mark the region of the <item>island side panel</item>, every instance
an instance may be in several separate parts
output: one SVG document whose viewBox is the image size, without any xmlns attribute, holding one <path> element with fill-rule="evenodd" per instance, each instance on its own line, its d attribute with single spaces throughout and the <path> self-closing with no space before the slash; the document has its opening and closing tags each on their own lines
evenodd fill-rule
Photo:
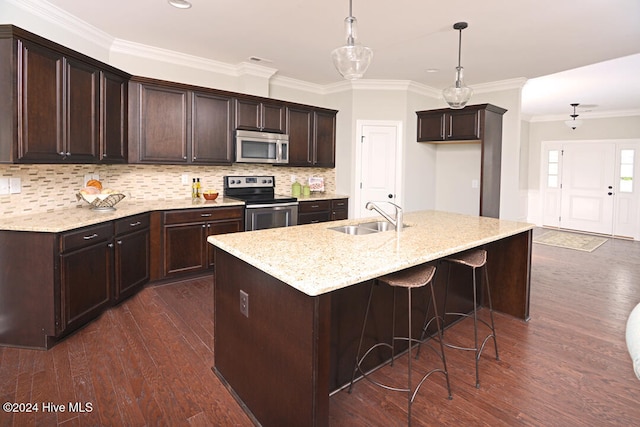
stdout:
<svg viewBox="0 0 640 427">
<path fill-rule="evenodd" d="M 56 281 L 54 276 L 57 272 L 54 255 L 55 251 L 56 235 L 48 233 L 0 231 L 0 345 L 45 349 L 50 348 L 56 335 L 55 316 L 57 311 L 56 300 Z"/>
<path fill-rule="evenodd" d="M 487 264 L 491 289 L 492 304 L 494 310 L 525 320 L 529 320 L 529 307 L 530 285 L 532 240 L 532 229 L 485 245 L 487 252 Z M 486 288 L 485 290 L 485 302 L 486 300 Z"/>
<path fill-rule="evenodd" d="M 328 393 L 330 302 L 329 296 L 310 297 L 222 250 L 215 247 L 214 301 L 214 371 L 230 388 L 255 420 L 265 426 L 297 425 L 328 426 L 329 397 Z M 248 294 L 248 318 L 240 310 L 240 289 Z"/>
</svg>

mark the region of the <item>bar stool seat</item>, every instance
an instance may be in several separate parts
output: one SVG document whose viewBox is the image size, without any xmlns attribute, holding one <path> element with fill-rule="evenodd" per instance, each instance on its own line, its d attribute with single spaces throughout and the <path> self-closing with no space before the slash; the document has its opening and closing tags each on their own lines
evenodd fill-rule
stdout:
<svg viewBox="0 0 640 427">
<path fill-rule="evenodd" d="M 487 252 L 483 249 L 474 249 L 461 253 L 452 255 L 441 260 L 443 262 L 460 265 L 471 268 L 472 274 L 473 298 L 473 311 L 470 313 L 447 312 L 447 301 L 449 288 L 450 268 L 445 291 L 445 305 L 443 310 L 444 314 L 443 323 L 447 316 L 472 317 L 474 322 L 474 347 L 466 347 L 454 345 L 445 341 L 444 345 L 448 347 L 460 350 L 473 351 L 475 354 L 476 388 L 480 387 L 478 366 L 481 355 L 488 340 L 493 339 L 495 350 L 496 360 L 499 360 L 498 346 L 497 342 L 491 298 L 490 287 L 486 263 L 487 261 Z M 484 272 L 486 290 L 487 292 L 490 320 L 489 322 L 477 316 L 478 307 L 477 300 L 477 283 L 476 270 L 481 268 Z M 478 322 L 482 323 L 489 329 L 489 333 L 483 339 L 481 345 L 479 345 L 478 332 Z"/>
<path fill-rule="evenodd" d="M 433 284 L 436 268 L 432 266 L 418 266 L 380 277 L 376 280 L 389 284 L 393 289 L 392 335 L 390 343 L 380 342 L 373 345 L 360 357 L 364 335 L 369 315 L 374 287 L 372 282 L 366 309 L 351 382 L 349 388 L 350 394 L 358 371 L 367 380 L 378 386 L 388 390 L 408 393 L 408 408 L 407 413 L 408 425 L 411 425 L 411 407 L 417 393 L 424 382 L 432 373 L 439 372 L 445 376 L 448 394 L 448 399 L 452 398 L 444 350 L 441 325 L 437 313 Z M 442 367 L 437 367 L 425 373 L 414 389 L 412 385 L 412 360 L 411 351 L 416 343 L 426 343 L 424 339 L 413 338 L 412 331 L 412 289 L 421 287 L 430 285 L 431 300 L 434 306 L 440 351 L 428 343 L 428 347 L 432 349 L 440 358 L 442 362 Z M 395 387 L 376 381 L 368 376 L 374 371 L 364 373 L 361 364 L 373 350 L 380 347 L 390 348 L 391 352 L 390 366 L 392 366 L 396 357 L 394 347 L 395 340 L 408 341 L 409 347 L 407 351 L 408 359 L 408 378 L 406 387 Z M 396 336 L 395 328 L 396 292 L 397 288 L 406 288 L 408 297 L 408 337 Z M 381 367 L 388 363 L 384 363 Z"/>
</svg>

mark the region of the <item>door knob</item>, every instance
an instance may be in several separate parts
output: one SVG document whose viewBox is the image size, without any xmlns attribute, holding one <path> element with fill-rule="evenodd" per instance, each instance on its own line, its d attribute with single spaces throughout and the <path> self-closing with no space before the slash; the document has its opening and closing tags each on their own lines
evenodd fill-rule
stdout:
<svg viewBox="0 0 640 427">
<path fill-rule="evenodd" d="M 609 196 L 613 195 L 613 192 L 609 192 L 607 193 Z"/>
<path fill-rule="evenodd" d="M 613 187 L 612 186 L 608 186 L 608 189 L 612 189 Z"/>
<path fill-rule="evenodd" d="M 393 194 L 389 193 L 391 194 L 388 194 L 388 198 L 392 199 L 393 198 Z"/>
</svg>

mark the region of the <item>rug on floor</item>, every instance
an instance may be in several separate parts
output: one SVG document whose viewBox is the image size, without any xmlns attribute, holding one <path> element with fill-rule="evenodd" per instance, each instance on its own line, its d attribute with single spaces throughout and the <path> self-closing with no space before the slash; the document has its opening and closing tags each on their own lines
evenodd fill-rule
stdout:
<svg viewBox="0 0 640 427">
<path fill-rule="evenodd" d="M 608 240 L 609 239 L 603 237 L 576 233 L 552 230 L 546 230 L 537 235 L 534 236 L 533 241 L 535 243 L 583 251 L 592 252 Z"/>
</svg>

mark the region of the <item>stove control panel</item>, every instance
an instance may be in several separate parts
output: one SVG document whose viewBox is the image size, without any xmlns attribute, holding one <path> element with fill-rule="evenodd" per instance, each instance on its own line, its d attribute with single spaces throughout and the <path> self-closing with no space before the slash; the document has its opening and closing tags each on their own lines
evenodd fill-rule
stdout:
<svg viewBox="0 0 640 427">
<path fill-rule="evenodd" d="M 275 176 L 224 176 L 224 188 L 258 188 L 256 187 L 265 188 L 275 188 Z"/>
</svg>

